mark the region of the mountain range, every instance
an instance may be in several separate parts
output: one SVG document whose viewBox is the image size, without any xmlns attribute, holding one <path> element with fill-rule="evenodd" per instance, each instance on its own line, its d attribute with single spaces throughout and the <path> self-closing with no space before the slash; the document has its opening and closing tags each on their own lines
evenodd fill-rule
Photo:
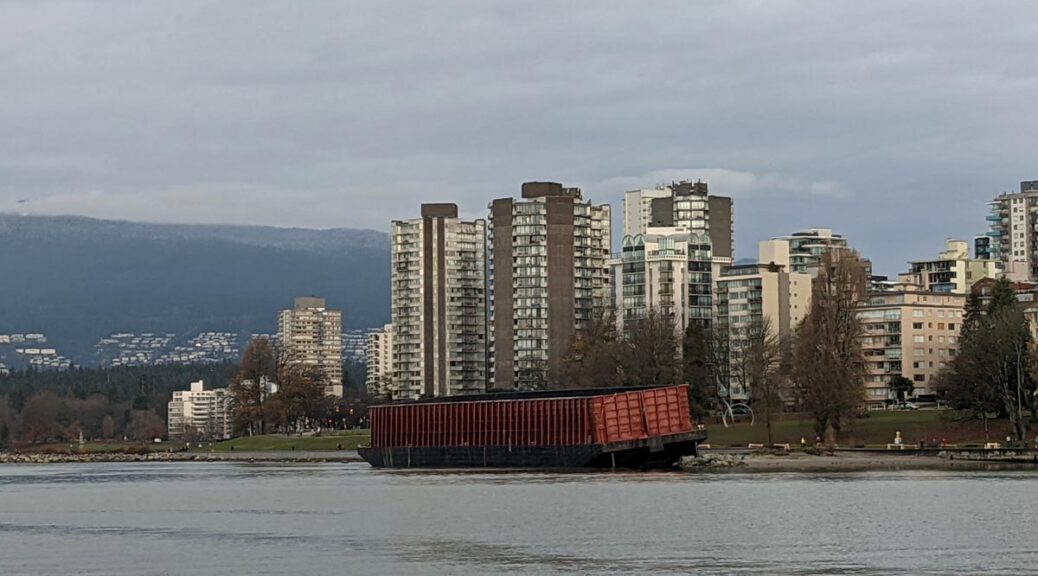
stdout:
<svg viewBox="0 0 1038 576">
<path fill-rule="evenodd" d="M 0 334 L 36 332 L 46 334 L 51 345 L 78 363 L 90 363 L 96 341 L 114 332 L 151 332 L 184 335 L 211 330 L 243 332 L 275 332 L 277 311 L 292 306 L 294 296 L 315 295 L 325 297 L 330 308 L 342 309 L 344 329 L 374 327 L 390 321 L 390 255 L 388 234 L 378 231 L 341 228 L 322 230 L 252 226 L 159 224 L 94 219 L 71 216 L 29 216 L 0 214 Z"/>
</svg>

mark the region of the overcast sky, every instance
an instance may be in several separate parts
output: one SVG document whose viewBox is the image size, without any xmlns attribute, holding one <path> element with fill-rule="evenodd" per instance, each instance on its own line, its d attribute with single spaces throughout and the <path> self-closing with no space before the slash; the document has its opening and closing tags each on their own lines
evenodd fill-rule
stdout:
<svg viewBox="0 0 1038 576">
<path fill-rule="evenodd" d="M 456 201 L 465 215 L 483 217 L 490 198 L 516 195 L 523 180 L 551 180 L 582 187 L 591 200 L 618 205 L 623 191 L 684 178 L 708 179 L 712 193 L 735 197 L 737 256 L 755 256 L 757 241 L 805 227 L 830 227 L 846 235 L 884 273 L 897 273 L 907 260 L 934 257 L 948 236 L 967 238 L 984 231 L 985 200 L 1038 175 L 1038 2 L 673 2 L 366 2 L 58 2 L 0 2 L 0 211 L 73 214 L 152 221 L 269 224 L 285 226 L 388 228 L 389 219 L 415 217 L 422 201 Z"/>
</svg>

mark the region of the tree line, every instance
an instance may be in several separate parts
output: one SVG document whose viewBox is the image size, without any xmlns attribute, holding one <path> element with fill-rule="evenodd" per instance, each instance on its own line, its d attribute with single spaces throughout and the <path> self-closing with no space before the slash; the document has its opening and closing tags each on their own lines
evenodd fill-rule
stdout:
<svg viewBox="0 0 1038 576">
<path fill-rule="evenodd" d="M 0 447 L 26 443 L 109 439 L 149 440 L 165 436 L 167 404 L 174 390 L 186 389 L 190 381 L 202 379 L 217 386 L 227 383 L 235 368 L 232 364 L 215 365 L 169 365 L 142 367 L 89 368 L 78 367 L 64 371 L 39 371 L 30 369 L 0 376 Z"/>
<path fill-rule="evenodd" d="M 861 344 L 862 326 L 857 314 L 868 292 L 866 266 L 853 251 L 840 251 L 824 256 L 812 286 L 811 306 L 804 320 L 784 335 L 768 316 L 760 316 L 744 325 L 712 326 L 690 323 L 683 334 L 679 334 L 672 319 L 652 309 L 641 317 L 624 319 L 622 333 L 616 326 L 614 311 L 599 315 L 587 330 L 577 336 L 554 380 L 559 387 L 597 387 L 690 384 L 690 399 L 693 412 L 698 417 L 722 411 L 733 398 L 733 387 L 738 384 L 764 422 L 770 440 L 774 415 L 789 405 L 812 415 L 817 433 L 831 442 L 844 424 L 863 407 L 866 366 Z"/>
<path fill-rule="evenodd" d="M 69 442 L 109 439 L 149 441 L 167 435 L 167 407 L 174 391 L 187 390 L 191 381 L 205 380 L 207 389 L 230 387 L 233 398 L 235 386 L 239 387 L 244 375 L 249 374 L 250 356 L 245 356 L 241 364 L 171 365 L 102 368 L 75 367 L 64 371 L 42 371 L 30 369 L 0 376 L 0 449 L 21 445 L 60 441 Z M 343 365 L 345 400 L 334 401 L 323 396 L 323 385 L 304 384 L 309 375 L 304 372 L 282 371 L 285 394 L 269 399 L 263 430 L 293 431 L 304 422 L 324 426 L 347 427 L 363 423 L 364 364 L 350 361 Z"/>
<path fill-rule="evenodd" d="M 617 329 L 613 312 L 605 313 L 575 340 L 554 382 L 561 387 L 597 387 L 690 384 L 691 405 L 695 416 L 721 412 L 732 400 L 733 387 L 738 385 L 755 413 L 763 420 L 770 444 L 774 415 L 788 408 L 811 415 L 817 435 L 831 444 L 847 422 L 866 409 L 865 384 L 868 372 L 862 346 L 864 334 L 860 314 L 868 295 L 867 267 L 854 251 L 842 250 L 824 255 L 811 286 L 811 305 L 804 319 L 783 335 L 767 316 L 741 326 L 706 326 L 690 324 L 683 335 L 677 334 L 673 320 L 652 309 L 642 317 L 625 319 L 623 334 Z M 968 296 L 957 352 L 936 379 L 938 398 L 957 411 L 961 418 L 978 420 L 1007 419 L 1016 438 L 1023 439 L 1036 421 L 1035 411 L 1038 382 L 1038 346 L 1009 279 L 998 279 L 985 303 L 976 292 Z M 913 393 L 913 381 L 894 373 L 887 384 L 891 397 L 903 402 Z"/>
<path fill-rule="evenodd" d="M 362 364 L 348 363 L 344 367 L 344 397 L 338 398 L 326 395 L 327 377 L 316 367 L 300 362 L 289 353 L 278 353 L 271 341 L 265 338 L 257 338 L 248 345 L 229 386 L 232 403 L 233 431 L 235 435 L 253 435 L 277 432 L 289 433 L 312 429 L 357 427 L 366 423 L 366 407 L 369 402 L 364 380 Z M 267 383 L 276 383 L 276 392 L 270 387 Z"/>
</svg>

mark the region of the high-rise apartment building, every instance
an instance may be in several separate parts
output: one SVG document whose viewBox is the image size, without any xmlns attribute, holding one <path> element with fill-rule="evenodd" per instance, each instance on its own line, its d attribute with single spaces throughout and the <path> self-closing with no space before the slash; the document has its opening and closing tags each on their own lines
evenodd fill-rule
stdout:
<svg viewBox="0 0 1038 576">
<path fill-rule="evenodd" d="M 682 181 L 650 190 L 637 190 L 626 192 L 624 199 L 624 235 L 633 237 L 639 234 L 645 234 L 650 227 L 673 227 L 686 229 L 691 233 L 708 234 L 712 250 L 712 257 L 724 264 L 731 263 L 734 256 L 733 209 L 732 198 L 710 195 L 707 183 L 700 181 Z"/>
<path fill-rule="evenodd" d="M 618 291 L 616 302 L 618 327 L 622 330 L 625 324 L 634 319 L 644 317 L 652 310 L 673 321 L 677 331 L 682 334 L 688 325 L 694 323 L 709 328 L 713 315 L 713 280 L 717 266 L 713 263 L 710 239 L 706 233 L 689 232 L 682 228 L 663 228 L 649 227 L 646 232 L 623 238 L 620 254 L 612 259 L 613 281 Z"/>
<path fill-rule="evenodd" d="M 1016 281 L 1038 280 L 1038 181 L 1025 181 L 1020 183 L 1020 193 L 1003 193 L 988 203 L 990 211 L 987 217 L 989 229 L 986 235 L 991 239 L 983 244 L 974 244 L 979 248 L 986 249 L 988 258 L 1000 261 L 1007 276 Z"/>
<path fill-rule="evenodd" d="M 490 203 L 490 301 L 492 384 L 496 389 L 513 389 L 551 380 L 558 374 L 562 359 L 579 331 L 588 328 L 594 317 L 612 303 L 609 262 L 611 213 L 608 205 L 596 205 L 583 200 L 580 188 L 567 188 L 552 182 L 530 182 L 522 184 L 521 199 L 504 198 Z"/>
<path fill-rule="evenodd" d="M 725 267 L 716 281 L 716 316 L 713 334 L 728 362 L 719 368 L 731 400 L 745 400 L 750 393 L 740 376 L 738 367 L 748 334 L 761 325 L 765 317 L 769 319 L 773 333 L 780 338 L 786 338 L 809 312 L 812 277 L 809 273 L 790 271 L 789 243 L 779 240 L 760 241 L 758 263 Z"/>
<path fill-rule="evenodd" d="M 294 308 L 283 310 L 279 313 L 278 353 L 287 364 L 319 370 L 325 382 L 326 394 L 341 398 L 343 394 L 342 349 L 342 332 L 341 311 L 327 309 L 325 299 L 316 297 L 301 297 L 295 299 Z"/>
<path fill-rule="evenodd" d="M 205 390 L 202 380 L 190 384 L 189 390 L 172 392 L 172 399 L 168 404 L 168 433 L 171 438 L 181 438 L 192 435 L 211 440 L 225 440 L 232 436 L 232 413 L 231 398 L 226 389 L 217 389 Z"/>
<path fill-rule="evenodd" d="M 366 350 L 366 389 L 370 395 L 381 398 L 390 395 L 393 387 L 394 365 L 392 352 L 394 331 L 392 324 L 387 324 L 381 329 L 368 332 Z"/>
<path fill-rule="evenodd" d="M 390 389 L 393 400 L 477 393 L 486 391 L 487 371 L 486 229 L 485 220 L 461 220 L 455 204 L 422 204 L 421 218 L 392 222 L 392 347 L 393 379 Z"/>
<path fill-rule="evenodd" d="M 968 245 L 966 241 L 947 239 L 945 251 L 941 252 L 936 260 L 916 261 L 910 262 L 909 272 L 899 274 L 899 282 L 918 285 L 922 291 L 945 293 L 968 294 L 974 283 L 983 278 L 995 278 L 999 272 L 998 263 L 994 260 L 970 258 Z"/>
<path fill-rule="evenodd" d="M 900 374 L 914 383 L 913 397 L 936 395 L 935 379 L 943 366 L 952 361 L 957 350 L 966 297 L 962 294 L 928 292 L 914 285 L 904 285 L 894 290 L 870 294 L 868 302 L 859 314 L 864 330 L 863 347 L 868 373 L 866 380 L 866 403 L 873 408 L 881 407 L 894 398 L 889 391 L 890 379 Z"/>
</svg>

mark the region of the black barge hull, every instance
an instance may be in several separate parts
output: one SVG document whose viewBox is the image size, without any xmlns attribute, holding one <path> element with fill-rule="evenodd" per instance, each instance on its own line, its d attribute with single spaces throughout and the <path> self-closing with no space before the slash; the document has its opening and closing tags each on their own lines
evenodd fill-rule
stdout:
<svg viewBox="0 0 1038 576">
<path fill-rule="evenodd" d="M 360 447 L 358 451 L 361 457 L 374 467 L 397 468 L 520 468 L 543 469 L 610 468 L 641 469 L 669 469 L 675 467 L 683 456 L 695 456 L 699 443 L 705 441 L 705 432 L 692 432 L 652 438 L 604 444 L 545 446 L 455 446 L 433 447 Z"/>
</svg>

